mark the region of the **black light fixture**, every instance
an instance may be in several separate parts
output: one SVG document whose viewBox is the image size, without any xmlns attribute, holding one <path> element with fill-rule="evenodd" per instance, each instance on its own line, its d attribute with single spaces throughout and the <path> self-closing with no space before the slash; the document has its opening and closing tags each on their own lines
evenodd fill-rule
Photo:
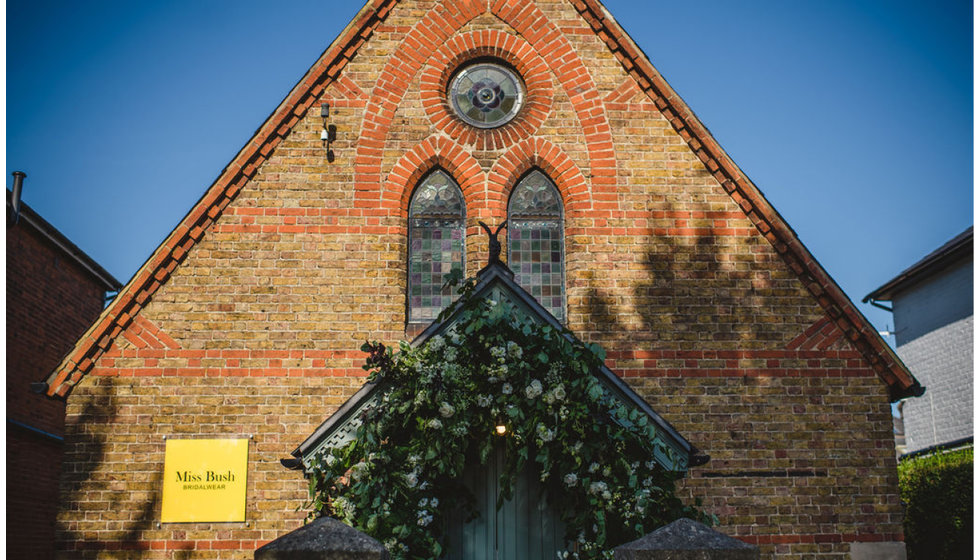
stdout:
<svg viewBox="0 0 980 560">
<path fill-rule="evenodd" d="M 321 116 L 323 123 L 320 138 L 324 144 L 327 151 L 327 158 L 329 162 L 333 162 L 334 158 L 334 154 L 331 145 L 336 140 L 337 132 L 336 126 L 327 122 L 329 118 L 330 111 L 330 107 L 329 103 L 323 103 L 321 106 Z"/>
</svg>

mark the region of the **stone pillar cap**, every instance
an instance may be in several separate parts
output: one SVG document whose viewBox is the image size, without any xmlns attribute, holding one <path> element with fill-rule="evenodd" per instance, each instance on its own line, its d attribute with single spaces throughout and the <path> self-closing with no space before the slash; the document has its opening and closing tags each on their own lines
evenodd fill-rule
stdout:
<svg viewBox="0 0 980 560">
<path fill-rule="evenodd" d="M 683 517 L 636 540 L 615 548 L 615 558 L 623 560 L 659 559 L 684 560 L 688 559 L 721 560 L 754 560 L 759 558 L 759 549 L 753 546 L 713 530 L 703 524 Z"/>
<path fill-rule="evenodd" d="M 288 533 L 257 549 L 254 556 L 254 560 L 385 560 L 389 558 L 386 550 L 377 540 L 333 518 L 321 517 L 306 525 Z"/>
</svg>

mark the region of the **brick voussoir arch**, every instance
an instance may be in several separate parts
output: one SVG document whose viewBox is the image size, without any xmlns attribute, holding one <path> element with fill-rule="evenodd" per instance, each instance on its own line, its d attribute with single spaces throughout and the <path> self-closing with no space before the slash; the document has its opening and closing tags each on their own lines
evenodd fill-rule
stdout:
<svg viewBox="0 0 980 560">
<path fill-rule="evenodd" d="M 463 148 L 446 136 L 439 135 L 429 137 L 401 157 L 390 172 L 384 188 L 384 199 L 398 201 L 399 215 L 407 219 L 410 200 L 415 187 L 424 176 L 435 168 L 440 167 L 446 170 L 458 183 L 463 193 L 465 203 L 468 209 L 478 207 L 485 183 L 485 176 L 477 160 Z"/>
<path fill-rule="evenodd" d="M 428 117 L 435 126 L 466 145 L 473 145 L 479 150 L 500 149 L 533 134 L 550 114 L 554 95 L 547 64 L 526 41 L 516 36 L 497 30 L 479 30 L 452 37 L 434 53 L 423 70 L 420 81 L 422 103 Z M 468 61 L 481 58 L 497 59 L 513 67 L 522 78 L 526 88 L 525 104 L 514 120 L 498 128 L 490 129 L 477 129 L 463 122 L 456 117 L 445 94 L 456 71 Z"/>
<path fill-rule="evenodd" d="M 558 146 L 543 138 L 535 137 L 518 142 L 494 164 L 488 175 L 487 182 L 488 197 L 490 206 L 506 215 L 506 204 L 510 193 L 524 174 L 531 169 L 537 167 L 544 171 L 555 184 L 563 200 L 564 208 L 573 211 L 589 208 L 589 186 L 584 176 L 568 155 Z"/>
<path fill-rule="evenodd" d="M 448 40 L 455 31 L 483 12 L 485 8 L 476 2 L 468 1 L 447 8 L 443 3 L 432 8 L 412 29 L 389 58 L 381 72 L 366 109 L 360 136 L 357 145 L 354 171 L 355 197 L 359 199 L 376 200 L 380 198 L 383 206 L 391 209 L 399 204 L 400 197 L 393 200 L 384 196 L 388 189 L 377 190 L 379 186 L 383 186 L 381 164 L 383 148 L 393 121 L 395 112 L 411 81 L 434 51 Z"/>
<path fill-rule="evenodd" d="M 382 72 L 365 115 L 362 137 L 369 142 L 358 141 L 355 171 L 356 196 L 369 199 L 381 198 L 371 185 L 382 185 L 381 152 L 394 118 L 394 114 L 410 82 L 422 69 L 424 64 L 447 63 L 448 54 L 439 49 L 450 43 L 463 49 L 470 40 L 470 48 L 477 49 L 477 37 L 506 46 L 512 40 L 516 60 L 527 62 L 536 76 L 536 59 L 557 61 L 558 66 L 551 69 L 569 98 L 585 132 L 585 139 L 590 161 L 591 188 L 594 196 L 613 196 L 617 180 L 617 163 L 609 121 L 591 75 L 567 39 L 539 8 L 532 3 L 497 0 L 490 2 L 488 10 L 522 35 L 509 40 L 506 33 L 486 31 L 464 34 L 462 39 L 452 37 L 465 24 L 488 9 L 486 4 L 470 0 L 449 7 L 444 3 L 432 8 L 411 30 L 392 55 Z M 488 146 L 501 148 L 512 145 L 533 133 L 526 128 L 504 126 L 484 135 Z M 463 145 L 475 145 L 477 136 L 471 127 L 461 134 L 449 134 Z M 434 121 L 437 127 L 447 131 L 456 118 L 441 114 Z M 543 107 L 534 106 L 521 113 L 543 119 L 548 116 Z M 420 83 L 427 87 L 435 83 L 436 76 L 426 75 Z M 581 203 L 573 201 L 568 208 L 583 207 Z M 389 200 L 382 198 L 382 204 L 389 204 Z M 379 87 L 390 83 L 391 88 Z"/>
</svg>

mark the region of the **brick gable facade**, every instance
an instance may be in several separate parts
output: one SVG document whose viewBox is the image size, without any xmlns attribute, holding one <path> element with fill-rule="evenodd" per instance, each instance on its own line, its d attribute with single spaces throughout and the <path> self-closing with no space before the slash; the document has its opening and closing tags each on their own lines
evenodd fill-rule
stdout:
<svg viewBox="0 0 980 560">
<path fill-rule="evenodd" d="M 68 471 L 63 479 L 60 545 L 66 556 L 172 557 L 178 549 L 198 558 L 250 558 L 254 548 L 299 525 L 306 482 L 277 463 L 364 383 L 360 345 L 366 338 L 393 342 L 416 334 L 406 320 L 407 209 L 413 188 L 430 169 L 442 168 L 460 184 L 466 204 L 466 273 L 471 276 L 484 264 L 488 247 L 477 221 L 504 222 L 510 190 L 529 169 L 539 168 L 556 184 L 564 206 L 567 325 L 581 337 L 608 350 L 607 363 L 688 439 L 714 459 L 690 472 L 682 492 L 721 518 L 723 531 L 761 546 L 766 556 L 846 558 L 851 542 L 902 540 L 888 397 L 916 386 L 913 379 L 749 181 L 743 176 L 620 29 L 594 1 L 378 1 L 365 7 L 49 378 L 49 393 L 68 397 Z M 251 435 L 247 505 L 248 524 L 157 525 L 165 437 Z M 528 102 L 517 119 L 497 129 L 477 130 L 455 119 L 442 96 L 449 78 L 462 62 L 487 55 L 502 60 L 523 75 Z M 337 134 L 331 162 L 321 139 L 321 103 L 329 103 Z"/>
</svg>

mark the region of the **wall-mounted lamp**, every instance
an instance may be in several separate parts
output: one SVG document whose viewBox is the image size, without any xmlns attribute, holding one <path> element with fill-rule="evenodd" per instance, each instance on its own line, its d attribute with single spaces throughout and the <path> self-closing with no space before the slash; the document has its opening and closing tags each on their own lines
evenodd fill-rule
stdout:
<svg viewBox="0 0 980 560">
<path fill-rule="evenodd" d="M 323 122 L 323 126 L 321 132 L 321 140 L 324 144 L 327 151 L 327 158 L 329 162 L 334 162 L 334 153 L 330 146 L 336 140 L 337 134 L 337 130 L 335 125 L 327 123 L 330 111 L 330 105 L 324 102 L 321 106 L 321 117 Z"/>
<path fill-rule="evenodd" d="M 496 434 L 502 436 L 506 434 L 507 430 L 506 424 L 498 423 L 495 427 Z"/>
</svg>

